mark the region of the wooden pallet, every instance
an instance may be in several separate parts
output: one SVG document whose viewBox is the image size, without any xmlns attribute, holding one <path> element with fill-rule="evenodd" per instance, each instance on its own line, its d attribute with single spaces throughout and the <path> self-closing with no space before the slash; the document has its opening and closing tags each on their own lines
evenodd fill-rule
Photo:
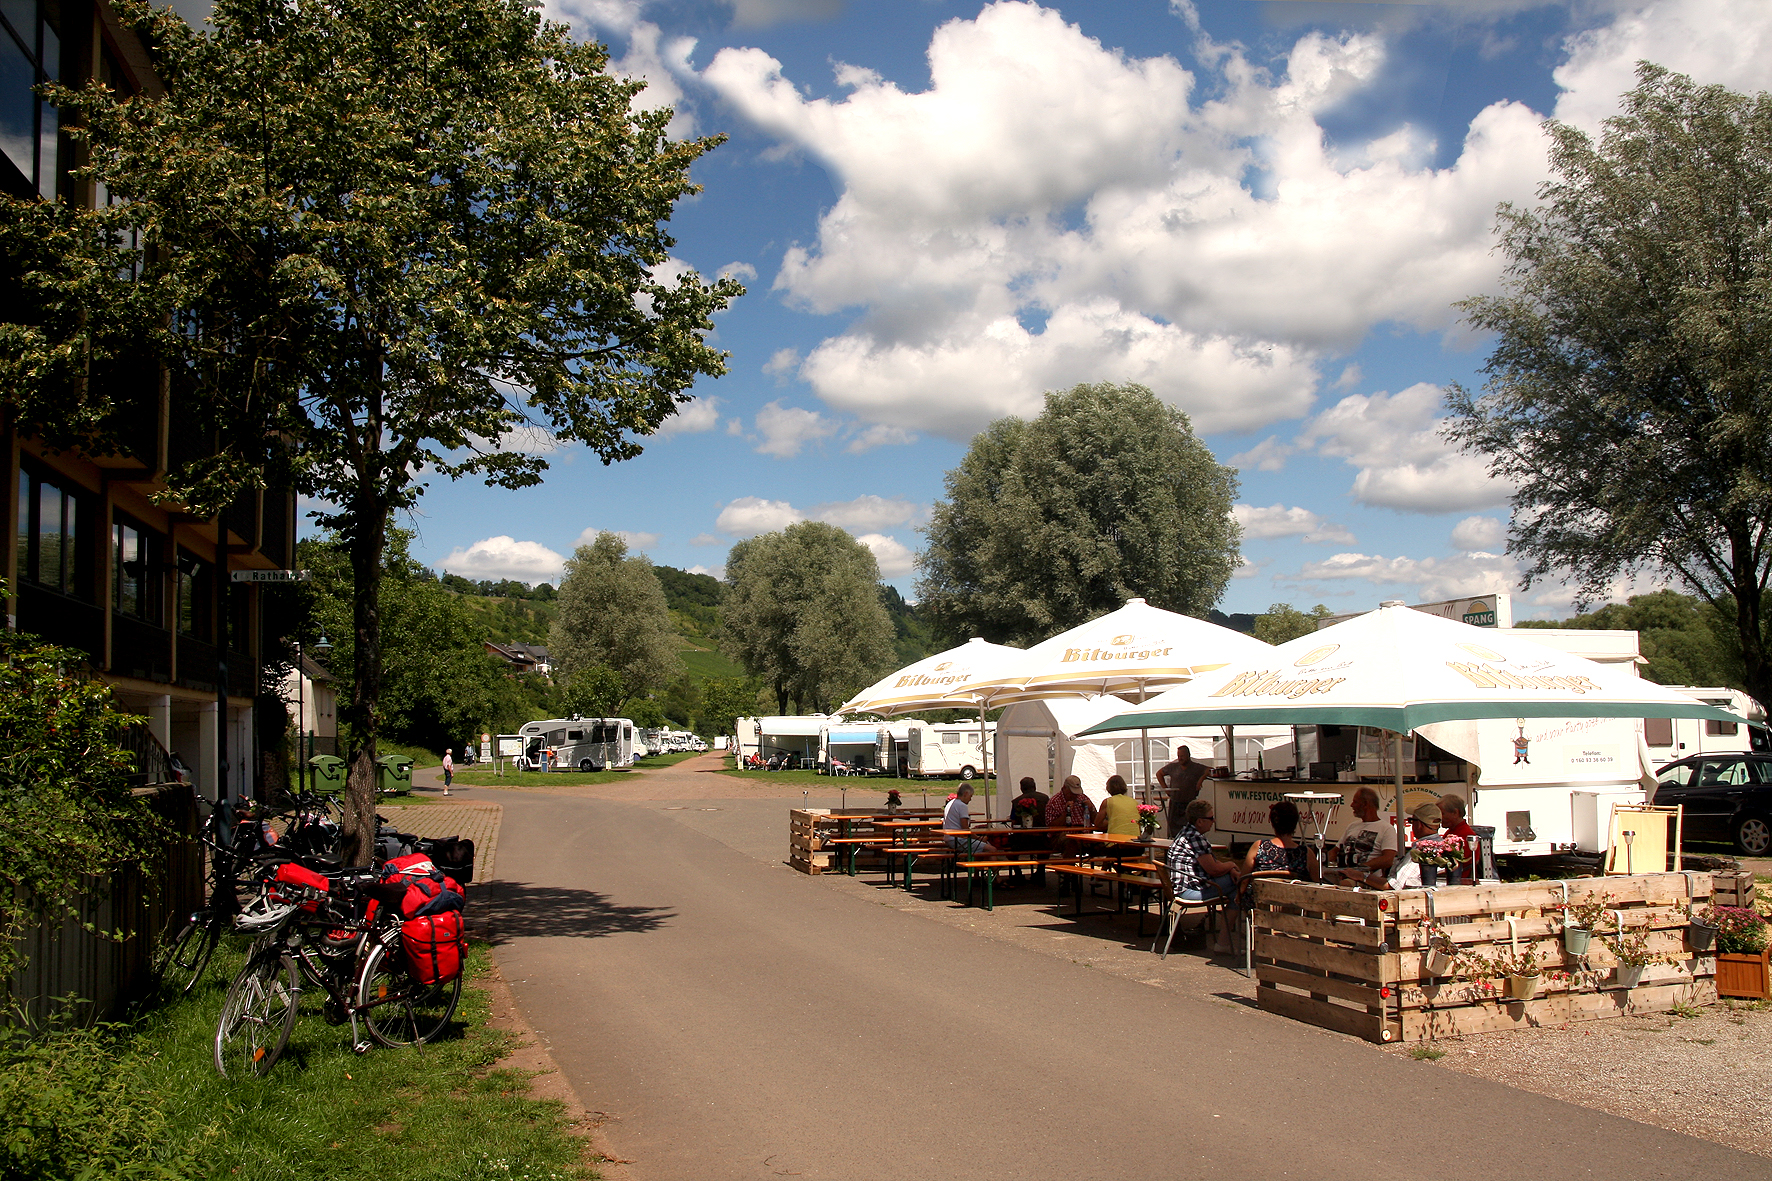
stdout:
<svg viewBox="0 0 1772 1181">
<path fill-rule="evenodd" d="M 1255 884 L 1254 953 L 1258 1004 L 1266 1010 L 1373 1041 L 1412 1041 L 1668 1010 L 1678 1005 L 1703 1005 L 1716 1001 L 1716 959 L 1688 949 L 1681 906 L 1711 899 L 1711 874 L 1667 873 L 1543 882 L 1446 887 L 1432 891 L 1356 892 L 1302 883 L 1265 881 Z M 1645 933 L 1650 951 L 1669 961 L 1650 966 L 1630 990 L 1617 983 L 1611 935 L 1616 922 L 1597 932 L 1585 957 L 1566 956 L 1556 902 L 1581 900 L 1596 893 L 1608 894 L 1627 931 Z M 1507 1000 L 1503 979 L 1435 978 L 1426 972 L 1430 911 L 1442 934 L 1462 952 L 1490 955 L 1499 947 L 1529 952 L 1542 971 L 1538 994 L 1528 1001 Z"/>
<path fill-rule="evenodd" d="M 1753 907 L 1757 898 L 1753 874 L 1747 871 L 1713 874 L 1714 886 L 1713 903 L 1720 906 Z"/>
</svg>

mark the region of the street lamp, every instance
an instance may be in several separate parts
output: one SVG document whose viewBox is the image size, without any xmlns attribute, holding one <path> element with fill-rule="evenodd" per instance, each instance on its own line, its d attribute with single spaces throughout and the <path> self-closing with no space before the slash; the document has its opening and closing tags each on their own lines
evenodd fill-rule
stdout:
<svg viewBox="0 0 1772 1181">
<path fill-rule="evenodd" d="M 305 793 L 307 759 L 304 755 L 304 730 L 308 746 L 311 750 L 312 731 L 306 728 L 305 701 L 305 686 L 306 676 L 304 664 L 305 655 L 301 641 L 294 641 L 293 645 L 297 654 L 298 702 L 298 733 L 297 738 L 298 792 Z M 333 649 L 323 633 L 314 646 L 315 653 L 323 657 Z"/>
</svg>

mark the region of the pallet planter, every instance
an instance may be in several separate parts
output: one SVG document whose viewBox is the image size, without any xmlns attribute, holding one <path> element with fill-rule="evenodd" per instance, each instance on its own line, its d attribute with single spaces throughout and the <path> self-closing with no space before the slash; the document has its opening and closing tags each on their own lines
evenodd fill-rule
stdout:
<svg viewBox="0 0 1772 1181">
<path fill-rule="evenodd" d="M 901 811 L 893 813 L 882 810 L 862 812 L 852 810 L 841 812 L 817 808 L 790 809 L 790 827 L 788 864 L 801 872 L 815 875 L 840 869 L 839 857 L 846 861 L 848 854 L 829 842 L 840 835 L 863 836 L 875 835 L 872 823 L 875 819 L 903 818 L 927 814 L 919 811 Z M 877 868 L 884 865 L 884 859 L 877 851 L 863 850 L 859 855 L 858 868 Z"/>
<path fill-rule="evenodd" d="M 1772 999 L 1772 946 L 1758 954 L 1720 953 L 1716 955 L 1716 990 L 1719 996 L 1758 999 Z"/>
<path fill-rule="evenodd" d="M 1745 871 L 1713 874 L 1713 904 L 1719 906 L 1754 908 L 1756 899 L 1756 888 L 1753 873 Z"/>
<path fill-rule="evenodd" d="M 1717 999 L 1715 956 L 1695 954 L 1686 946 L 1684 906 L 1711 898 L 1710 874 L 1667 873 L 1543 882 L 1445 887 L 1434 891 L 1362 892 L 1301 883 L 1262 881 L 1255 886 L 1254 952 L 1258 1004 L 1266 1010 L 1376 1042 L 1413 1041 L 1669 1010 L 1680 1004 L 1706 1005 Z M 1595 893 L 1611 894 L 1629 932 L 1643 932 L 1650 951 L 1668 961 L 1649 965 L 1633 987 L 1625 988 L 1616 979 L 1611 928 L 1596 930 L 1586 956 L 1570 956 L 1563 947 L 1561 915 L 1551 907 L 1566 900 L 1573 902 Z M 1467 958 L 1517 948 L 1541 967 L 1533 999 L 1509 1000 L 1506 978 L 1473 980 L 1435 975 L 1427 969 L 1433 942 Z"/>
</svg>

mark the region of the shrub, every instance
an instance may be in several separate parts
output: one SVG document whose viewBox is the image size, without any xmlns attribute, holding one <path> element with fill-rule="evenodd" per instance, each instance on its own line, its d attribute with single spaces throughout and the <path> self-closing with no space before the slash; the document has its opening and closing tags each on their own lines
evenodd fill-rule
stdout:
<svg viewBox="0 0 1772 1181">
<path fill-rule="evenodd" d="M 1712 921 L 1718 929 L 1717 950 L 1724 953 L 1747 954 L 1758 954 L 1766 949 L 1768 938 L 1767 921 L 1751 908 L 1719 906 L 1712 909 Z"/>
</svg>

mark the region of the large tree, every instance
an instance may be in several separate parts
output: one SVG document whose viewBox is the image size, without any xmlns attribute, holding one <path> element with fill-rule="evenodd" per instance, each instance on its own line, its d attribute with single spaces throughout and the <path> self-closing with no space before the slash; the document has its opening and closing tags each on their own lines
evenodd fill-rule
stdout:
<svg viewBox="0 0 1772 1181">
<path fill-rule="evenodd" d="M 682 672 L 681 643 L 671 626 L 665 593 L 650 560 L 643 555 L 628 556 L 626 543 L 614 533 L 603 531 L 590 544 L 577 547 L 557 594 L 558 613 L 549 631 L 549 661 L 564 680 L 567 697 L 579 711 L 599 716 L 617 716 L 628 701 L 649 696 Z"/>
<path fill-rule="evenodd" d="M 342 712 L 352 738 L 346 823 L 358 860 L 370 854 L 376 738 L 384 729 L 381 585 L 387 531 L 394 513 L 413 507 L 429 477 L 477 476 L 511 489 L 539 481 L 546 460 L 506 442 L 541 427 L 556 444 L 583 444 L 606 463 L 631 457 L 700 376 L 724 372 L 724 356 L 704 343 L 713 315 L 743 289 L 675 270 L 664 225 L 679 198 L 697 191 L 688 169 L 716 140 L 672 141 L 664 133 L 671 111 L 634 109 L 639 84 L 611 76 L 607 51 L 543 20 L 524 0 L 418 0 L 397 6 L 361 0 L 217 0 L 206 31 L 126 1 L 118 7 L 146 27 L 166 93 L 120 98 L 101 84 L 61 98 L 108 204 L 87 214 L 43 213 L 41 231 L 91 261 L 46 274 L 33 298 L 64 313 L 38 317 L 30 381 L 67 379 L 87 324 L 121 329 L 170 370 L 177 392 L 214 431 L 215 453 L 170 474 L 171 495 L 202 516 L 263 479 L 267 464 L 289 463 L 320 524 L 345 540 L 352 568 L 351 697 Z"/>
<path fill-rule="evenodd" d="M 1240 532 L 1230 513 L 1239 481 L 1193 433 L 1188 418 L 1140 385 L 1093 384 L 1047 394 L 1043 413 L 1032 421 L 1002 419 L 977 436 L 961 464 L 946 476 L 947 500 L 935 505 L 920 566 L 919 606 L 950 640 L 979 636 L 995 642 L 1035 642 L 1118 607 L 1134 595 L 1169 610 L 1201 616 L 1218 602 L 1239 560 Z"/>
<path fill-rule="evenodd" d="M 803 522 L 740 542 L 730 550 L 726 563 L 727 589 L 722 610 L 723 648 L 774 693 L 782 714 L 792 701 L 797 710 L 823 712 L 892 667 L 894 627 L 881 601 L 878 564 L 871 551 L 844 530 L 822 522 Z"/>
<path fill-rule="evenodd" d="M 1449 437 L 1489 459 L 1490 472 L 1516 486 L 1509 550 L 1527 559 L 1526 585 L 1549 575 L 1572 576 L 1586 601 L 1608 598 L 1616 582 L 1641 571 L 1670 578 L 1728 616 L 1741 660 L 1744 688 L 1763 703 L 1772 702 L 1772 646 L 1765 603 L 1772 563 L 1772 219 L 1772 95 L 1745 96 L 1643 63 L 1619 115 L 1606 121 L 1598 143 L 1566 123 L 1548 122 L 1553 173 L 1534 207 L 1501 206 L 1498 231 L 1508 263 L 1506 293 L 1463 303 L 1471 324 L 1497 336 L 1482 396 L 1454 386 Z"/>
</svg>

